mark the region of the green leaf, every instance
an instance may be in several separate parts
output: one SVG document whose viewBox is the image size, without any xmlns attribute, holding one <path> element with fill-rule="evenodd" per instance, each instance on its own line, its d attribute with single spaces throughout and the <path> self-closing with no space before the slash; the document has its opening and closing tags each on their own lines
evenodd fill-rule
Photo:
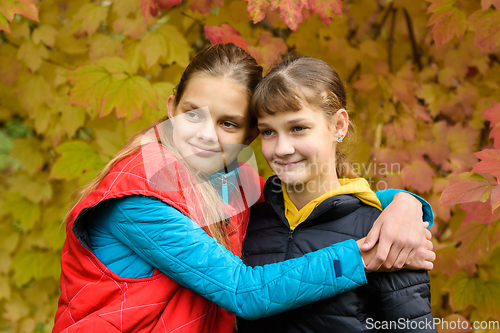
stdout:
<svg viewBox="0 0 500 333">
<path fill-rule="evenodd" d="M 0 31 L 4 31 L 8 33 L 12 32 L 10 30 L 9 23 L 6 17 L 1 13 L 0 14 Z"/>
<path fill-rule="evenodd" d="M 69 180 L 82 177 L 89 174 L 94 174 L 101 169 L 104 165 L 100 158 L 98 153 L 89 145 L 82 141 L 69 141 L 62 144 L 55 149 L 57 153 L 61 154 L 61 155 L 54 164 L 51 171 L 50 177 L 58 179 L 64 179 Z"/>
<path fill-rule="evenodd" d="M 95 65 L 89 65 L 80 67 L 73 71 L 68 73 L 68 79 L 73 82 L 74 86 L 70 91 L 70 102 L 74 105 L 79 105 L 83 107 L 88 107 L 93 104 L 98 105 L 104 93 L 111 82 L 111 74 L 103 67 Z"/>
<path fill-rule="evenodd" d="M 32 203 L 24 198 L 20 193 L 16 192 L 8 192 L 3 196 L 4 200 L 2 204 L 1 209 L 4 215 L 8 214 L 10 213 L 14 219 L 19 221 L 23 230 L 28 231 L 32 229 L 35 223 L 40 220 L 40 207 L 36 204 Z"/>
<path fill-rule="evenodd" d="M 478 310 L 483 314 L 485 318 L 489 318 L 496 319 L 500 318 L 500 279 L 493 279 L 488 281 L 484 285 L 484 301 L 478 306 Z"/>
<path fill-rule="evenodd" d="M 11 290 L 8 277 L 3 275 L 0 275 L 0 300 L 4 299 L 6 300 L 10 300 L 11 298 Z"/>
</svg>

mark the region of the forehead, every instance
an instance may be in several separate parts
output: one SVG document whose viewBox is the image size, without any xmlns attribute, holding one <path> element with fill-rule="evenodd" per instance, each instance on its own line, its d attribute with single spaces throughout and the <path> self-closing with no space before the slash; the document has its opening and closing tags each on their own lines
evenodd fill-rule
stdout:
<svg viewBox="0 0 500 333">
<path fill-rule="evenodd" d="M 179 107 L 207 107 L 212 115 L 220 115 L 229 114 L 248 117 L 248 95 L 244 86 L 228 78 L 218 77 L 214 77 L 204 74 L 199 74 L 190 79 L 179 103 Z"/>
<path fill-rule="evenodd" d="M 266 113 L 259 115 L 258 120 L 258 125 L 263 127 L 267 126 L 290 125 L 296 124 L 300 122 L 321 122 L 325 120 L 323 116 L 322 117 L 323 112 L 319 108 L 311 106 L 307 103 L 303 103 L 301 108 L 297 111 L 281 111 L 270 114 Z"/>
</svg>

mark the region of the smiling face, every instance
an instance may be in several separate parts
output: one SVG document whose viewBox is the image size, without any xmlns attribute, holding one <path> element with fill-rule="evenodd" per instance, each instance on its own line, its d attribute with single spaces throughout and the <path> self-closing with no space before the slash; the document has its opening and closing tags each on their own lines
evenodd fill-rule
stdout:
<svg viewBox="0 0 500 333">
<path fill-rule="evenodd" d="M 251 117 L 248 111 L 248 96 L 243 86 L 230 79 L 209 76 L 205 74 L 197 74 L 189 81 L 180 101 L 175 107 L 175 96 L 169 96 L 168 107 L 168 113 L 173 125 L 173 140 L 182 157 L 193 167 L 198 170 L 209 173 L 217 172 L 230 163 L 235 160 L 243 144 L 248 144 L 253 140 L 257 133 L 256 129 L 251 129 Z"/>
<path fill-rule="evenodd" d="M 258 118 L 258 125 L 261 136 L 262 153 L 273 171 L 287 187 L 299 187 L 306 188 L 308 192 L 321 191 L 320 185 L 326 183 L 329 189 L 332 182 L 337 182 L 337 175 L 335 169 L 335 157 L 336 141 L 339 136 L 344 136 L 347 129 L 346 111 L 342 109 L 337 112 L 331 121 L 327 120 L 323 111 L 302 102 L 302 108 L 295 112 L 278 112 L 273 115 L 265 115 Z M 319 196 L 323 193 L 315 193 Z"/>
</svg>

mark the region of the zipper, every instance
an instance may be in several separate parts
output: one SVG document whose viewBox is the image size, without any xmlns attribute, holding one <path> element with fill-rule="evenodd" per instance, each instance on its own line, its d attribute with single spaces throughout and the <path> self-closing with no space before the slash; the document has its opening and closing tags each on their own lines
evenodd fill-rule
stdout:
<svg viewBox="0 0 500 333">
<path fill-rule="evenodd" d="M 222 177 L 222 199 L 225 204 L 227 204 L 229 203 L 228 192 L 228 185 L 227 187 L 228 181 L 227 182 L 228 175 L 226 174 L 225 173 Z"/>
<path fill-rule="evenodd" d="M 289 231 L 288 240 L 285 253 L 285 260 L 289 259 L 289 253 L 291 244 L 293 240 L 293 236 L 294 230 L 290 229 Z"/>
</svg>

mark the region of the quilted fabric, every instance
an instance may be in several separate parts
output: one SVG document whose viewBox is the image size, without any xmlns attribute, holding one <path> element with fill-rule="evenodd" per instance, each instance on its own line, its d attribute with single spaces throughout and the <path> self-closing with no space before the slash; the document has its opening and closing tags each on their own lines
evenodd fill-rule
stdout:
<svg viewBox="0 0 500 333">
<path fill-rule="evenodd" d="M 239 257 L 248 219 L 248 209 L 231 218 L 228 230 L 234 253 L 224 250 L 196 223 L 200 207 L 193 206 L 187 194 L 155 187 L 159 180 L 168 180 L 173 187 L 189 179 L 179 164 L 170 160 L 166 169 L 164 159 L 143 158 L 142 151 L 119 162 L 104 179 L 99 186 L 71 211 L 67 225 L 67 236 L 62 255 L 61 294 L 53 332 L 233 332 L 234 315 L 217 305 L 222 305 L 233 312 L 250 319 L 270 315 L 284 310 L 287 305 L 299 306 L 310 300 L 323 299 L 365 283 L 366 279 L 356 244 L 352 240 L 342 245 L 333 246 L 296 260 L 264 267 L 251 268 L 243 265 Z M 167 274 L 157 271 L 150 277 L 138 279 L 121 278 L 100 262 L 86 246 L 85 233 L 76 232 L 82 237 L 78 238 L 75 232 L 85 230 L 85 226 L 78 217 L 105 200 L 129 196 L 138 195 L 154 197 L 174 207 L 193 220 L 180 219 L 164 225 L 165 230 L 152 236 L 145 235 L 144 224 L 130 221 L 128 226 L 135 229 L 133 234 L 122 228 L 127 237 L 143 236 L 128 245 L 137 247 L 138 252 L 144 253 L 144 260 L 163 263 L 161 269 Z M 145 174 L 144 160 L 158 165 L 156 179 Z M 258 176 L 240 169 L 240 177 L 243 183 L 248 182 L 259 183 Z M 342 258 L 342 275 L 335 271 L 336 262 Z"/>
</svg>

